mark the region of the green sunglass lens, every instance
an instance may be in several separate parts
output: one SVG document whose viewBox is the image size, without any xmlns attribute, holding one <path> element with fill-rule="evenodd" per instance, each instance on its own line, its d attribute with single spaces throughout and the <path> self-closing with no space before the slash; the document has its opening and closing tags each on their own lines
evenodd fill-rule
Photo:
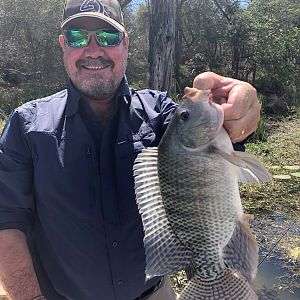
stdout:
<svg viewBox="0 0 300 300">
<path fill-rule="evenodd" d="M 115 46 L 119 44 L 120 42 L 120 33 L 118 32 L 112 32 L 100 31 L 96 33 L 96 38 L 98 42 L 101 46 Z"/>
<path fill-rule="evenodd" d="M 115 46 L 119 45 L 121 40 L 122 40 L 122 35 L 120 32 L 116 31 L 105 31 L 101 30 L 94 32 L 96 31 L 89 31 L 81 29 L 68 29 L 70 30 L 66 30 L 64 34 L 66 38 L 68 45 L 72 46 L 73 47 L 83 47 L 88 45 L 89 41 L 89 35 L 95 33 L 98 44 L 103 47 L 108 46 Z"/>
<path fill-rule="evenodd" d="M 82 47 L 87 45 L 89 41 L 89 34 L 87 31 L 72 29 L 71 30 L 67 30 L 66 33 L 67 42 L 70 46 L 75 47 Z"/>
</svg>

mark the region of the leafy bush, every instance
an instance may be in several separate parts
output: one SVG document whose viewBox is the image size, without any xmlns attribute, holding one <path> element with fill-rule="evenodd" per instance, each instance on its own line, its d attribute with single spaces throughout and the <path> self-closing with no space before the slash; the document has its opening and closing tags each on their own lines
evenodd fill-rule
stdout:
<svg viewBox="0 0 300 300">
<path fill-rule="evenodd" d="M 266 137 L 266 115 L 264 110 L 265 102 L 265 97 L 259 93 L 258 98 L 261 105 L 260 118 L 257 128 L 253 135 L 251 136 L 250 141 L 254 142 L 255 141 L 265 141 Z"/>
<path fill-rule="evenodd" d="M 22 104 L 31 100 L 47 96 L 52 94 L 64 88 L 65 83 L 56 83 L 47 85 L 42 82 L 32 82 L 32 83 L 17 87 L 5 88 L 0 88 L 0 119 L 3 119 L 9 115 L 14 109 Z"/>
<path fill-rule="evenodd" d="M 4 119 L 4 117 L 9 115 L 13 110 L 13 109 L 21 104 L 22 104 L 22 99 L 24 99 L 24 91 L 18 88 L 14 88 L 6 89 L 0 88 L 0 119 Z"/>
</svg>

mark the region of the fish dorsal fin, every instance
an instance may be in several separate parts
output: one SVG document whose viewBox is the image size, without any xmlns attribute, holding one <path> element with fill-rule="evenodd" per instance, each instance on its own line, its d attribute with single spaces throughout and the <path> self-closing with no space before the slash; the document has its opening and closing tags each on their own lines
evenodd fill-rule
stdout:
<svg viewBox="0 0 300 300">
<path fill-rule="evenodd" d="M 160 190 L 157 163 L 158 149 L 154 147 L 152 148 L 144 149 L 137 157 L 134 164 L 134 172 L 136 199 L 139 211 L 141 215 L 144 228 L 144 243 L 146 258 L 146 274 L 147 278 L 173 273 L 183 269 L 187 265 L 191 262 L 191 255 L 190 251 L 186 249 L 176 237 L 172 230 L 167 217 L 165 211 Z"/>
<path fill-rule="evenodd" d="M 272 176 L 258 159 L 254 156 L 250 154 L 244 152 L 236 151 L 231 152 L 233 153 L 228 153 L 216 148 L 213 148 L 212 151 L 220 155 L 226 160 L 239 168 L 238 173 L 238 178 L 239 182 L 248 183 L 266 182 L 272 180 Z"/>
</svg>

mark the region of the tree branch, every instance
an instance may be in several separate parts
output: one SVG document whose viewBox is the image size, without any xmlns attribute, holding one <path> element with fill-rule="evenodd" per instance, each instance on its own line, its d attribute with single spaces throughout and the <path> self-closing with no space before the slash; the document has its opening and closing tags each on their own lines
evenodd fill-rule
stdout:
<svg viewBox="0 0 300 300">
<path fill-rule="evenodd" d="M 229 22 L 231 22 L 231 19 L 225 11 L 218 2 L 219 1 L 213 0 L 214 4 L 217 6 L 220 11 L 228 21 Z"/>
</svg>

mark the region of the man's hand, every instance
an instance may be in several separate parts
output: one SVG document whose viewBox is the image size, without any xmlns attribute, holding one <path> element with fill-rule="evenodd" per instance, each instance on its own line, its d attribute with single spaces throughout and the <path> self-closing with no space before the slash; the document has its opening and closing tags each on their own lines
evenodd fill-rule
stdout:
<svg viewBox="0 0 300 300">
<path fill-rule="evenodd" d="M 221 105 L 224 111 L 224 126 L 228 133 L 233 143 L 235 143 L 243 140 L 256 130 L 260 116 L 260 104 L 259 104 L 256 91 L 254 87 L 248 83 L 234 79 L 218 75 L 212 72 L 206 72 L 197 76 L 194 80 L 193 86 L 198 89 L 204 90 L 211 89 L 213 101 Z"/>
</svg>

